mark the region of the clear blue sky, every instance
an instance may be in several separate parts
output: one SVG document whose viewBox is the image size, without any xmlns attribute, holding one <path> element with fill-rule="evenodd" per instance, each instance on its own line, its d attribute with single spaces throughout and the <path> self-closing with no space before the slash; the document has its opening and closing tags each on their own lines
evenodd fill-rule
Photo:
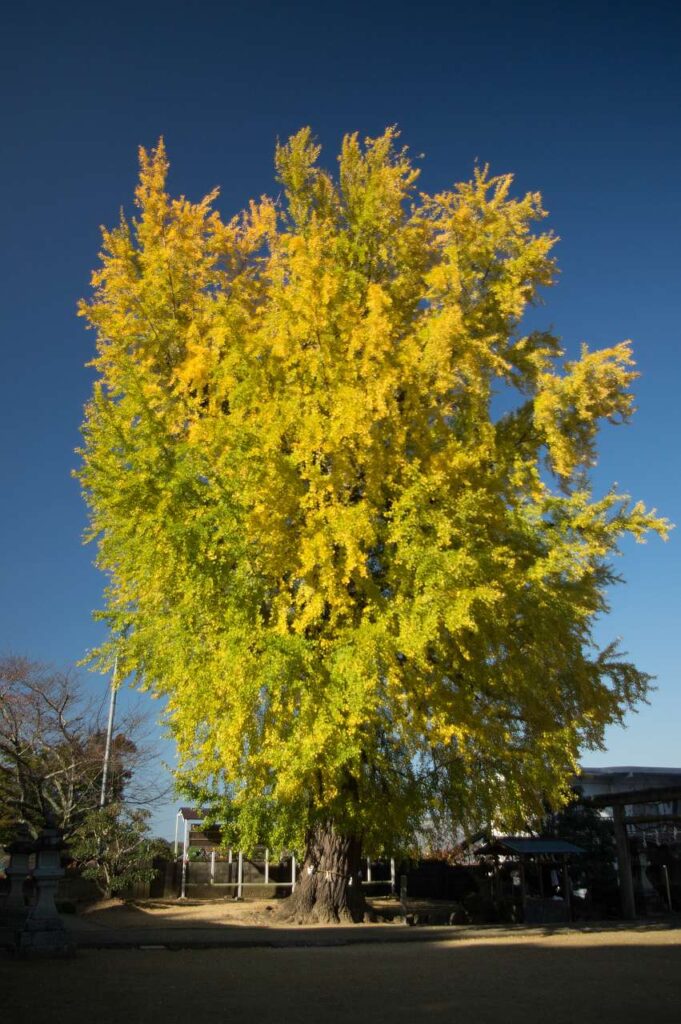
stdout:
<svg viewBox="0 0 681 1024">
<path fill-rule="evenodd" d="M 99 244 L 98 225 L 115 223 L 121 204 L 130 212 L 138 146 L 165 136 L 172 163 L 171 189 L 195 198 L 219 183 L 223 213 L 237 212 L 251 197 L 273 189 L 273 143 L 307 123 L 316 130 L 331 164 L 344 131 L 374 134 L 397 122 L 414 154 L 425 153 L 422 185 L 432 191 L 470 175 L 475 159 L 516 174 L 517 190 L 542 190 L 553 228 L 560 236 L 561 280 L 538 315 L 574 351 L 583 339 L 600 347 L 631 336 L 642 375 L 636 389 L 639 411 L 631 426 L 605 432 L 597 481 L 602 489 L 613 481 L 681 524 L 679 457 L 681 166 L 681 7 L 673 2 L 627 3 L 393 3 L 154 2 L 5 4 L 0 19 L 1 332 L 3 387 L 0 405 L 2 575 L 0 579 L 0 649 L 62 664 L 77 661 L 102 635 L 90 616 L 101 600 L 103 580 L 92 565 L 94 551 L 80 544 L 86 518 L 77 485 L 70 477 L 83 405 L 90 390 L 92 338 L 75 317 L 76 300 L 87 291 Z M 610 730 L 607 754 L 586 754 L 585 763 L 680 765 L 679 610 L 679 530 L 667 544 L 626 545 L 619 567 L 628 582 L 612 594 L 612 614 L 598 628 L 603 640 L 619 635 L 639 666 L 658 676 L 658 691 L 625 730 Z M 172 830 L 172 810 L 158 814 L 160 831 Z M 104 687 L 100 677 L 90 676 L 88 686 Z"/>
</svg>

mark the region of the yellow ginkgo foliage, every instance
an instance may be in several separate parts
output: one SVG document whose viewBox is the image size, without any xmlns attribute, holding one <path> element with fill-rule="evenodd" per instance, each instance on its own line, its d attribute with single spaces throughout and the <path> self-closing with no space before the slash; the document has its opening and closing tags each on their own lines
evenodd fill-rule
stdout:
<svg viewBox="0 0 681 1024">
<path fill-rule="evenodd" d="M 97 381 L 86 414 L 81 478 L 108 585 L 105 611 L 121 667 L 167 701 L 167 720 L 180 752 L 178 780 L 186 792 L 213 805 L 233 842 L 303 849 L 307 860 L 296 896 L 296 912 L 329 919 L 359 914 L 357 873 L 361 849 L 372 854 L 407 848 L 425 821 L 469 830 L 491 822 L 514 829 L 563 797 L 581 747 L 599 745 L 605 729 L 645 694 L 647 678 L 610 648 L 598 651 L 591 636 L 595 617 L 605 610 L 611 558 L 623 534 L 665 533 L 665 522 L 617 493 L 594 497 L 588 479 L 599 421 L 625 420 L 631 411 L 632 356 L 628 342 L 565 364 L 555 336 L 521 331 L 523 312 L 554 279 L 553 236 L 535 229 L 544 216 L 539 194 L 513 198 L 511 178 L 477 170 L 472 180 L 434 196 L 416 191 L 417 172 L 393 129 L 365 142 L 345 137 L 336 177 L 319 167 L 319 148 L 306 128 L 275 151 L 282 200 L 262 199 L 226 223 L 214 207 L 216 193 L 196 204 L 167 195 L 165 147 L 142 153 L 136 219 L 106 232 L 93 294 L 80 311 L 97 333 Z M 494 416 L 493 395 L 501 389 L 509 412 Z"/>
</svg>

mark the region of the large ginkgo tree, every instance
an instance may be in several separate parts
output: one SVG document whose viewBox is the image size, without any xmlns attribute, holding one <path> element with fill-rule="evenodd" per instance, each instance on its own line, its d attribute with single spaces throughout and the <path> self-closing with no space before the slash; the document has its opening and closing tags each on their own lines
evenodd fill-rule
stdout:
<svg viewBox="0 0 681 1024">
<path fill-rule="evenodd" d="M 96 382 L 86 413 L 80 474 L 101 567 L 109 576 L 104 612 L 113 640 L 97 653 L 102 665 L 117 651 L 120 669 L 166 700 L 166 719 L 179 751 L 178 781 L 198 799 L 213 799 L 233 842 L 295 848 L 306 857 L 291 908 L 300 919 L 356 919 L 361 912 L 359 856 L 407 848 L 427 820 L 436 828 L 518 827 L 563 801 L 581 748 L 600 745 L 605 729 L 645 696 L 649 677 L 592 638 L 595 620 L 607 610 L 606 588 L 617 579 L 609 562 L 624 534 L 665 533 L 665 522 L 615 491 L 595 496 L 590 481 L 599 423 L 626 421 L 632 410 L 633 359 L 627 341 L 568 362 L 552 333 L 522 330 L 523 313 L 554 280 L 553 236 L 538 229 L 544 214 L 538 193 L 514 198 L 511 178 L 477 170 L 472 180 L 432 196 L 416 190 L 418 172 L 392 129 L 375 139 L 344 138 L 336 175 L 319 167 L 319 148 L 306 128 L 275 150 L 280 199 L 263 198 L 227 222 L 215 208 L 216 192 L 196 204 L 166 193 L 167 161 L 163 145 L 142 154 L 136 217 L 104 232 L 101 262 L 81 311 L 97 335 Z"/>
</svg>

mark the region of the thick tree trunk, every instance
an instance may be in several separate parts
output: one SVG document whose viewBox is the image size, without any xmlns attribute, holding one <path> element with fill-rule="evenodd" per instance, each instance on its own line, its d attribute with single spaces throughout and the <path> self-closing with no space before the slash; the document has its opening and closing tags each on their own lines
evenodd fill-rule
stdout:
<svg viewBox="0 0 681 1024">
<path fill-rule="evenodd" d="M 360 877 L 361 840 L 355 836 L 347 836 L 340 834 L 329 824 L 315 826 L 308 838 L 306 854 L 294 893 L 283 902 L 280 913 L 283 918 L 301 923 L 321 923 L 358 922 L 363 919 L 365 906 Z"/>
</svg>

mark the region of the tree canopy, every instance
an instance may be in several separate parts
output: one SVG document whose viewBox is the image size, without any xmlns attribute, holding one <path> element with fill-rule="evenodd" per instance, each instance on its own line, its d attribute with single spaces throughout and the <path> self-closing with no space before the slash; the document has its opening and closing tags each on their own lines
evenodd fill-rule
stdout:
<svg viewBox="0 0 681 1024">
<path fill-rule="evenodd" d="M 100 703 L 87 698 L 73 672 L 56 670 L 23 657 L 0 656 L 0 841 L 10 839 L 17 824 L 23 821 L 36 835 L 44 825 L 47 815 L 63 831 L 68 841 L 100 803 L 106 722 Z M 159 783 L 147 772 L 151 754 L 144 746 L 145 735 L 143 718 L 132 710 L 120 718 L 112 740 L 106 799 L 117 802 L 148 803 L 160 795 Z"/>
<path fill-rule="evenodd" d="M 116 894 L 123 893 L 141 883 L 150 883 L 156 876 L 159 870 L 153 866 L 155 858 L 171 859 L 170 844 L 165 840 L 151 837 L 148 822 L 151 812 L 114 802 L 104 807 L 89 811 L 75 832 L 68 851 L 81 865 L 82 877 L 94 881 L 103 897 L 107 899 Z"/>
<path fill-rule="evenodd" d="M 411 841 L 425 817 L 470 829 L 492 821 L 511 830 L 565 798 L 580 748 L 601 744 L 604 729 L 644 697 L 649 679 L 609 646 L 600 651 L 592 638 L 595 619 L 607 611 L 606 588 L 618 579 L 609 562 L 624 534 L 665 533 L 666 522 L 616 491 L 596 496 L 590 482 L 600 422 L 624 423 L 632 412 L 633 357 L 628 341 L 566 361 L 558 338 L 547 332 L 522 330 L 524 312 L 554 280 L 553 235 L 539 228 L 545 215 L 537 192 L 514 198 L 512 177 L 477 168 L 472 179 L 433 196 L 417 191 L 418 171 L 393 129 L 365 142 L 345 136 L 335 176 L 322 168 L 312 132 L 305 128 L 275 150 L 280 198 L 252 201 L 246 211 L 225 222 L 215 206 L 217 191 L 197 203 L 168 195 L 166 149 L 142 150 L 135 218 L 103 232 L 101 263 L 81 312 L 97 334 L 96 385 L 86 412 L 81 477 L 101 568 L 110 576 L 104 612 L 124 672 L 136 672 L 141 685 L 167 698 L 167 722 L 180 750 L 179 780 L 202 797 L 223 793 L 223 812 L 243 846 L 262 841 L 303 847 L 316 825 L 358 838 L 372 854 Z M 105 645 L 97 654 L 105 664 L 113 649 Z"/>
</svg>

